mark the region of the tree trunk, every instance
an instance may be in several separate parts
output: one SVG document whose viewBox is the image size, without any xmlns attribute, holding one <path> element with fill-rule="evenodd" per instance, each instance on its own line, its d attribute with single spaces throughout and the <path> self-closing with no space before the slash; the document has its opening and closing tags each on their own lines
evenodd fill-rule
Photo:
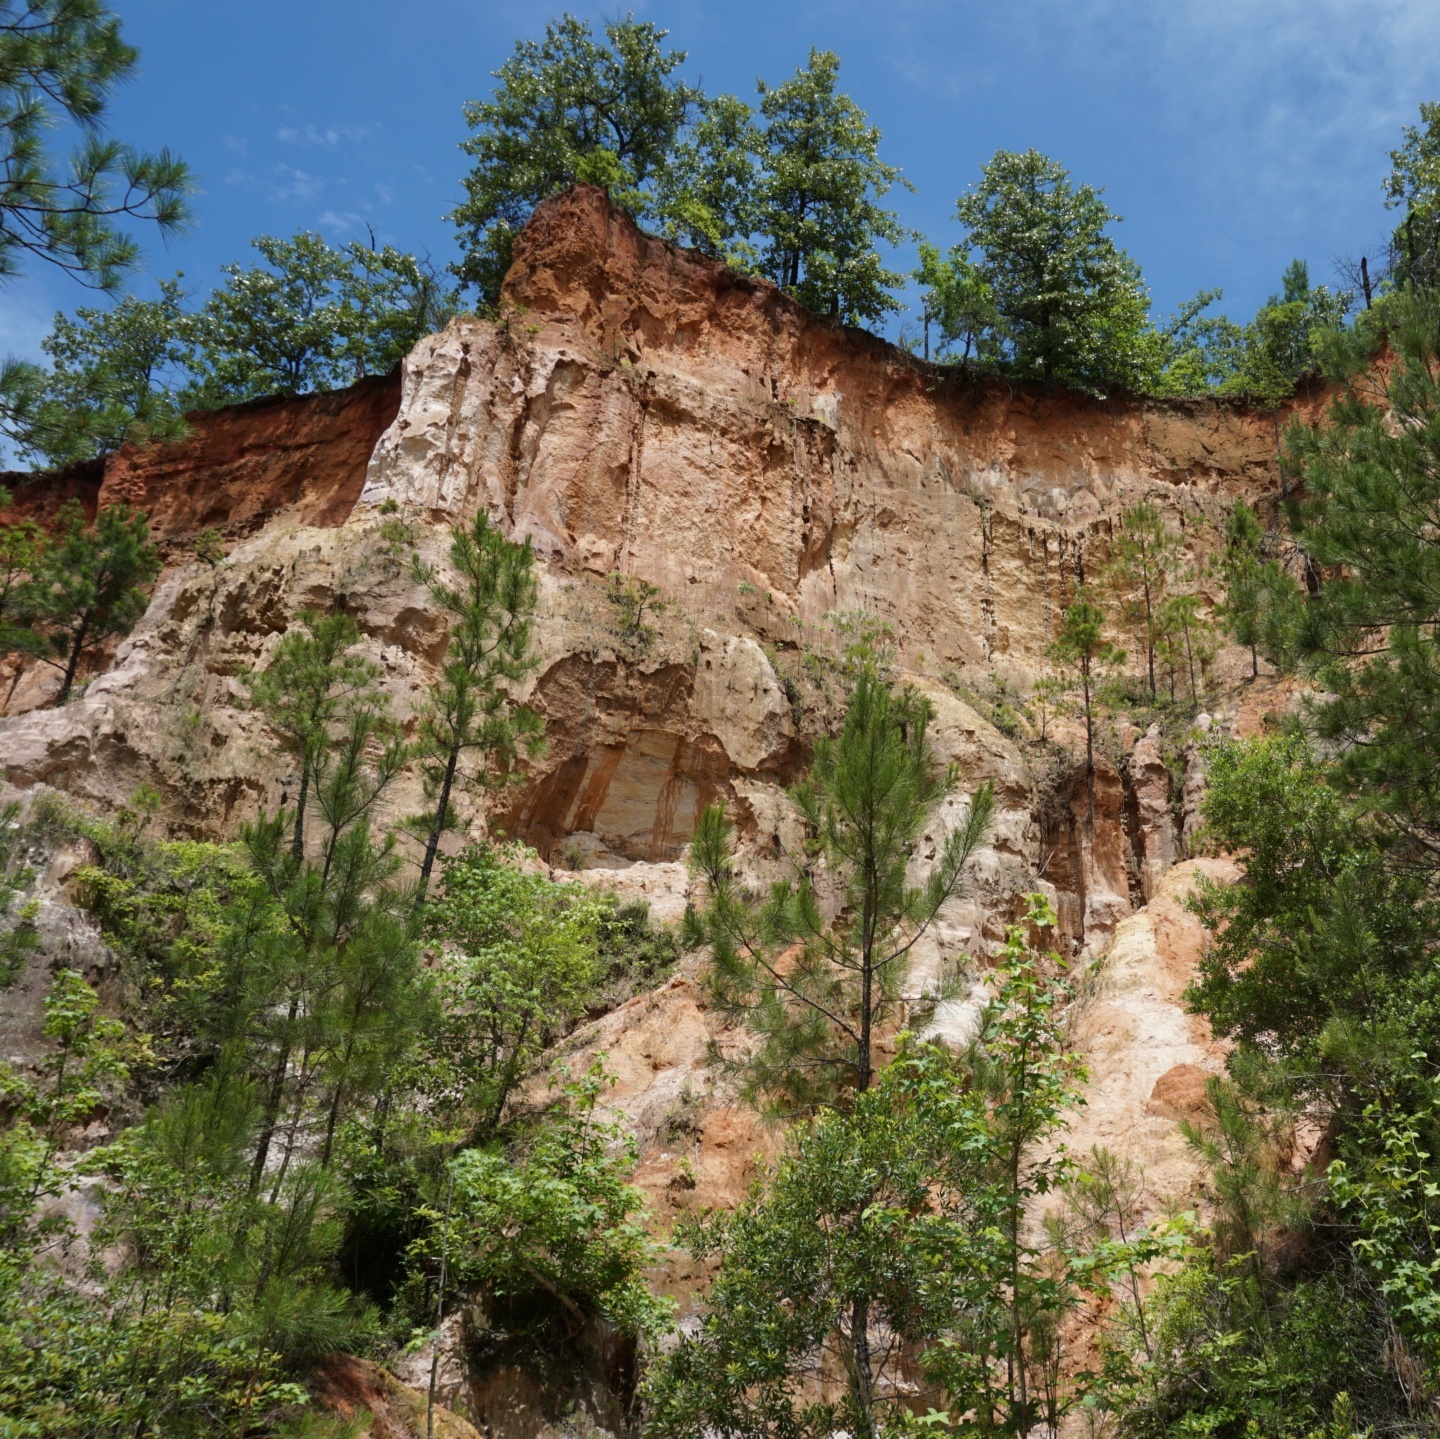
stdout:
<svg viewBox="0 0 1440 1439">
<path fill-rule="evenodd" d="M 868 1331 L 870 1300 L 868 1295 L 857 1295 L 852 1302 L 851 1329 L 854 1395 L 856 1408 L 857 1432 L 853 1439 L 875 1439 L 876 1431 L 873 1410 L 872 1364 Z"/>
<path fill-rule="evenodd" d="M 90 625 L 92 615 L 88 611 L 82 619 L 80 626 L 76 633 L 67 664 L 61 689 L 57 698 L 57 704 L 64 704 L 71 690 Z"/>
<path fill-rule="evenodd" d="M 281 1047 L 266 1099 L 263 1120 L 255 1157 L 252 1165 L 251 1194 L 257 1193 L 268 1157 L 268 1152 L 276 1128 L 291 1049 L 288 1041 Z M 298 1013 L 299 999 L 298 993 L 292 998 L 287 1017 L 287 1028 L 293 1024 Z"/>
<path fill-rule="evenodd" d="M 1082 677 L 1086 733 L 1086 776 L 1089 826 L 1093 837 L 1095 814 L 1094 789 L 1093 732 L 1091 705 L 1091 695 L 1090 676 L 1087 668 Z"/>
<path fill-rule="evenodd" d="M 295 821 L 292 839 L 292 855 L 297 863 L 303 860 L 304 847 L 304 819 L 308 798 L 308 792 L 310 777 L 310 768 L 307 761 L 302 761 L 300 787 L 298 795 Z"/>
<path fill-rule="evenodd" d="M 437 808 L 421 866 L 419 890 L 416 903 L 423 902 L 433 869 L 453 786 L 461 746 L 458 741 L 451 748 L 438 798 Z"/>
<path fill-rule="evenodd" d="M 1149 687 L 1153 702 L 1157 692 L 1155 673 L 1154 634 L 1152 604 L 1148 578 L 1144 585 L 1144 591 L 1146 611 L 1146 635 Z"/>
</svg>

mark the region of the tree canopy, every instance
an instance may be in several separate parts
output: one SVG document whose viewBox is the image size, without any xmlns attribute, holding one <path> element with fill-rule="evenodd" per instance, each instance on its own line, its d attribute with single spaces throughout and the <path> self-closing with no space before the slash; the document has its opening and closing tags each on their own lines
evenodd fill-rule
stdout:
<svg viewBox="0 0 1440 1439">
<path fill-rule="evenodd" d="M 667 31 L 629 17 L 604 23 L 605 42 L 597 41 L 589 24 L 569 14 L 549 23 L 541 41 L 522 40 L 494 76 L 498 82 L 490 101 L 470 101 L 463 110 L 471 134 L 460 147 L 475 162 L 464 180 L 465 198 L 452 214 L 462 253 L 455 272 L 464 284 L 475 287 L 483 303 L 494 303 L 509 263 L 513 241 L 537 203 L 581 180 L 605 185 L 617 202 L 637 211 L 645 209 L 647 183 L 669 160 L 678 135 L 695 106 L 698 93 L 674 76 L 687 53 L 663 48 Z"/>
<path fill-rule="evenodd" d="M 996 320 L 982 339 L 982 353 L 1019 377 L 1061 381 L 1085 389 L 1141 389 L 1155 362 L 1148 317 L 1149 302 L 1137 265 L 1110 237 L 1106 230 L 1118 219 L 1091 185 L 1073 184 L 1064 166 L 1034 150 L 1019 153 L 1001 150 L 985 165 L 980 180 L 957 202 L 957 217 L 965 228 L 964 246 L 976 259 L 976 272 L 988 289 Z"/>
<path fill-rule="evenodd" d="M 84 283 L 113 291 L 138 262 L 139 245 L 119 227 L 126 220 L 152 221 L 162 234 L 174 234 L 186 225 L 193 183 L 186 165 L 166 149 L 148 155 L 105 133 L 105 121 L 114 90 L 135 72 L 139 53 L 122 38 L 119 18 L 100 0 L 0 0 L 0 281 L 15 277 L 30 257 L 53 264 Z M 50 151 L 50 134 L 67 123 L 80 140 L 66 162 Z"/>
</svg>

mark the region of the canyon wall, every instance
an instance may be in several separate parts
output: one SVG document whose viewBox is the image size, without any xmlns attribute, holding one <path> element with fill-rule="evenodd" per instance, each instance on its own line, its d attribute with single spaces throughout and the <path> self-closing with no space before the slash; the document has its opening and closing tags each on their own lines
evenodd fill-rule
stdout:
<svg viewBox="0 0 1440 1439">
<path fill-rule="evenodd" d="M 1075 587 L 1102 560 L 1122 508 L 1148 498 L 1186 538 L 1185 566 L 1200 572 L 1226 506 L 1241 494 L 1263 504 L 1276 493 L 1279 417 L 1222 400 L 1097 399 L 1053 388 L 1013 387 L 927 364 L 873 336 L 814 317 L 771 285 L 645 235 L 599 191 L 583 185 L 541 206 L 518 242 L 498 319 L 462 318 L 420 344 L 393 377 L 327 396 L 262 401 L 194 418 L 190 437 L 175 446 L 123 450 L 103 466 L 15 484 L 20 512 L 50 513 L 64 495 L 145 507 L 170 559 L 145 619 L 65 709 L 47 708 L 59 680 L 46 666 L 15 677 L 0 759 L 9 786 L 51 785 L 110 806 L 147 782 L 169 797 L 169 819 L 188 834 L 219 835 L 286 792 L 287 768 L 243 700 L 240 673 L 265 659 L 303 608 L 341 605 L 354 615 L 402 714 L 424 690 L 443 649 L 444 631 L 410 572 L 411 553 L 443 563 L 448 528 L 484 508 L 509 536 L 530 538 L 541 560 L 540 664 L 527 695 L 547 720 L 548 750 L 522 785 L 491 805 L 490 823 L 672 914 L 684 903 L 683 849 L 705 804 L 725 799 L 757 857 L 784 847 L 784 786 L 803 769 L 810 740 L 837 717 L 848 622 L 861 611 L 890 627 L 896 667 L 963 718 L 943 731 L 969 791 L 986 778 L 1000 783 L 1001 816 L 983 865 L 990 940 L 1025 887 L 1049 881 L 1075 945 L 1102 946 L 1180 852 L 1177 784 L 1155 742 L 1117 727 L 1099 764 L 1094 841 L 1077 826 L 1075 772 L 1056 773 L 1051 751 L 989 725 L 979 698 L 1000 684 L 1024 693 Z M 189 538 L 214 526 L 230 547 L 218 565 L 194 559 Z M 640 581 L 657 588 L 648 616 L 631 614 Z M 397 815 L 416 803 L 414 781 L 394 794 Z"/>
<path fill-rule="evenodd" d="M 917 949 L 910 998 L 918 1003 L 947 966 L 967 969 L 972 988 L 928 1017 L 932 1032 L 963 1039 L 979 1004 L 986 955 L 1037 888 L 1056 902 L 1065 948 L 1103 961 L 1075 1030 L 1095 1073 L 1075 1143 L 1102 1142 L 1153 1165 L 1159 1190 L 1195 1182 L 1173 1120 L 1193 1114 L 1223 1056 L 1181 999 L 1204 938 L 1179 901 L 1196 874 L 1229 878 L 1220 861 L 1183 861 L 1204 779 L 1200 737 L 1142 733 L 1121 716 L 1103 727 L 1090 823 L 1078 721 L 1057 716 L 1043 739 L 1008 706 L 1040 674 L 1063 607 L 1103 560 L 1123 508 L 1150 499 L 1185 540 L 1184 564 L 1204 596 L 1217 524 L 1237 496 L 1266 507 L 1278 495 L 1277 440 L 1286 418 L 1229 401 L 1106 399 L 972 378 L 811 315 L 772 286 L 645 235 L 597 190 L 582 186 L 541 206 L 518 242 L 498 319 L 461 318 L 419 345 L 396 376 L 327 396 L 268 400 L 193 418 L 189 438 L 58 475 L 5 477 L 21 512 L 49 518 L 67 497 L 88 507 L 124 500 L 147 510 L 167 560 L 145 616 L 130 637 L 100 656 L 70 704 L 52 707 L 58 677 L 41 665 L 0 674 L 11 695 L 0 725 L 0 800 L 58 790 L 97 810 L 115 809 L 145 783 L 160 790 L 168 833 L 218 839 L 292 792 L 294 774 L 244 697 L 243 672 L 261 666 L 307 608 L 350 612 L 400 717 L 411 717 L 436 674 L 447 636 L 411 561 L 445 565 L 450 529 L 484 510 L 509 537 L 530 539 L 539 557 L 538 666 L 524 693 L 546 720 L 547 748 L 518 784 L 494 796 L 465 795 L 471 838 L 502 830 L 535 846 L 547 863 L 678 919 L 690 893 L 684 850 L 705 804 L 726 802 L 754 875 L 777 874 L 801 837 L 784 788 L 803 772 L 813 739 L 839 720 L 859 612 L 888 627 L 887 662 L 932 701 L 934 746 L 962 780 L 935 816 L 915 861 L 917 878 L 983 782 L 996 785 L 997 822 L 969 882 Z M 704 1059 L 740 1039 L 706 1009 L 693 955 L 675 980 L 580 1029 L 566 1047 L 572 1066 L 605 1051 L 620 1081 L 612 1100 L 643 1142 L 640 1180 L 662 1217 L 738 1198 L 778 1138 L 731 1098 Z M 1233 650 L 1219 658 L 1216 725 L 1250 727 L 1285 697 Z M 98 949 L 55 871 L 43 899 L 73 954 Z M 674 1258 L 660 1281 L 689 1304 L 702 1277 Z M 420 807 L 413 774 L 392 791 L 382 825 Z M 18 989 L 27 1009 L 6 1033 L 33 1021 L 45 985 L 37 972 Z M 195 556 L 194 536 L 217 528 L 228 552 L 217 563 Z M 450 1397 L 463 1408 L 464 1367 L 449 1366 Z M 1290 408 L 1313 417 L 1321 397 L 1302 393 Z"/>
</svg>

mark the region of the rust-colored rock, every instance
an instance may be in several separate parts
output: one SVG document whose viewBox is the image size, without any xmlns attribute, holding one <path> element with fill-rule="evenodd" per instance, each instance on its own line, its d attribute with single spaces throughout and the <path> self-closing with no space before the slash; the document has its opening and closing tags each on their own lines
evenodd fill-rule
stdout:
<svg viewBox="0 0 1440 1439">
<path fill-rule="evenodd" d="M 1178 1064 L 1168 1070 L 1155 1081 L 1145 1112 L 1175 1120 L 1186 1120 L 1194 1125 L 1202 1121 L 1211 1113 L 1207 1092 L 1207 1082 L 1215 1075 L 1193 1064 Z"/>
<path fill-rule="evenodd" d="M 45 525 L 51 524 L 62 506 L 71 499 L 79 500 L 87 519 L 94 519 L 104 475 L 104 461 L 95 460 L 69 466 L 57 472 L 13 472 L 0 474 L 0 487 L 11 491 L 12 505 L 0 511 L 0 524 L 23 518 L 31 518 Z"/>
<path fill-rule="evenodd" d="M 343 524 L 358 497 L 375 441 L 394 419 L 399 403 L 398 378 L 393 375 L 363 381 L 348 389 L 325 394 L 269 397 L 242 405 L 189 415 L 189 435 L 174 443 L 138 448 L 128 443 L 107 461 L 98 499 L 102 505 L 124 502 L 149 513 L 153 532 L 166 537 L 190 534 L 208 527 L 251 529 L 275 511 L 291 509 L 298 523 L 323 527 Z"/>
<path fill-rule="evenodd" d="M 419 513 L 464 517 L 482 505 L 569 574 L 618 569 L 647 579 L 698 616 L 732 611 L 747 586 L 777 598 L 776 614 L 813 624 L 833 611 L 865 609 L 893 624 L 907 662 L 1033 675 L 1079 575 L 1125 505 L 1151 498 L 1199 557 L 1213 546 L 1212 524 L 1236 495 L 1263 496 L 1277 487 L 1274 420 L 1228 400 L 1098 400 L 1066 391 L 978 382 L 929 366 L 880 339 L 817 319 L 772 286 L 645 235 L 597 189 L 582 186 L 541 206 L 518 243 L 504 295 L 515 310 L 501 325 L 463 319 L 420 345 L 405 363 L 401 413 L 377 449 L 362 505 L 391 498 Z"/>
</svg>

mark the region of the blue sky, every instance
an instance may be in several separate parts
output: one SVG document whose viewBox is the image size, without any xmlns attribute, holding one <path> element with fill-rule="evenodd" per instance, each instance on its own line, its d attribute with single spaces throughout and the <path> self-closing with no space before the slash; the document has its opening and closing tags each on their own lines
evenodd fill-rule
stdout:
<svg viewBox="0 0 1440 1439">
<path fill-rule="evenodd" d="M 1159 315 L 1202 287 L 1222 285 L 1231 316 L 1249 316 L 1294 255 L 1309 260 L 1313 279 L 1328 279 L 1337 256 L 1374 251 L 1387 222 L 1379 190 L 1391 150 L 1423 99 L 1440 99 L 1440 0 L 1000 0 L 727 0 L 634 0 L 635 15 L 666 25 L 706 89 L 753 96 L 755 78 L 784 79 L 816 44 L 841 53 L 843 84 L 884 132 L 884 153 L 918 188 L 893 200 L 906 222 L 944 245 L 954 239 L 953 201 L 995 149 L 1036 147 L 1058 158 L 1125 217 L 1115 234 L 1142 265 Z M 114 105 L 114 131 L 137 145 L 175 147 L 201 177 L 194 229 L 167 247 L 149 243 L 148 275 L 183 272 L 202 291 L 257 233 L 317 229 L 338 240 L 374 228 L 377 238 L 445 260 L 453 256 L 452 228 L 441 218 L 458 196 L 462 101 L 488 94 L 492 72 L 521 36 L 538 35 L 555 8 L 508 0 L 114 0 L 128 38 L 142 49 L 141 72 Z M 89 302 L 74 283 L 36 266 L 0 294 L 0 351 L 33 354 L 54 310 Z M 572 11 L 596 22 L 619 5 L 572 4 Z"/>
</svg>

